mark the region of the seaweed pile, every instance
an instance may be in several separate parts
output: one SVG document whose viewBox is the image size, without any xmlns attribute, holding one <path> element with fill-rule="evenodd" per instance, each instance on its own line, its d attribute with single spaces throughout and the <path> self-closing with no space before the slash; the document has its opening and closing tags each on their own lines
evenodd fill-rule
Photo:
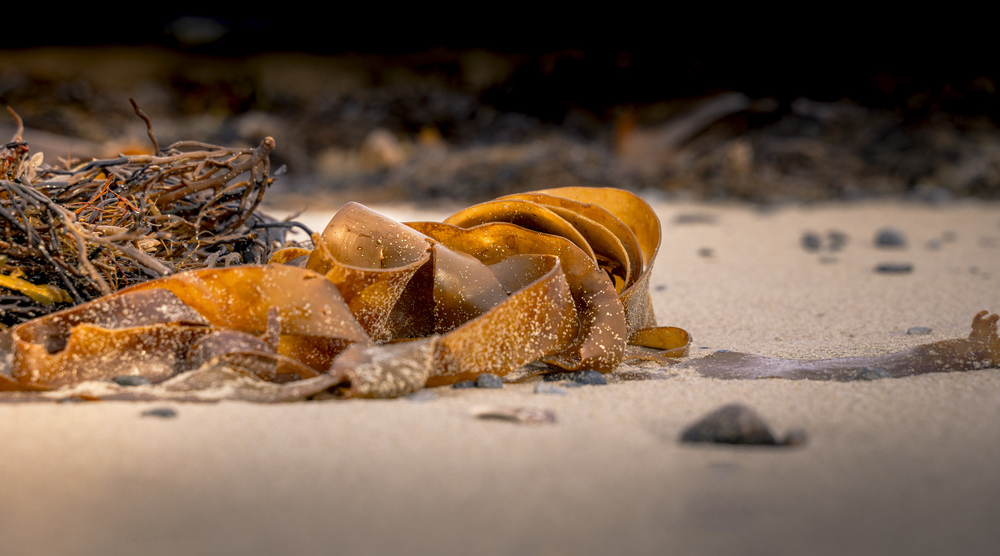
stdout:
<svg viewBox="0 0 1000 556">
<path fill-rule="evenodd" d="M 683 329 L 656 326 L 648 291 L 650 270 L 660 244 L 660 223 L 650 206 L 634 194 L 618 189 L 560 188 L 504 197 L 465 209 L 442 222 L 398 223 L 354 202 L 345 205 L 313 240 L 314 249 L 292 246 L 273 253 L 268 264 L 187 270 L 138 284 L 78 306 L 32 320 L 0 333 L 0 389 L 23 397 L 33 390 L 51 398 L 287 401 L 327 395 L 350 397 L 397 397 L 430 386 L 454 383 L 488 372 L 516 380 L 551 371 L 614 371 L 624 359 L 674 357 L 686 354 L 690 339 Z"/>
<path fill-rule="evenodd" d="M 255 148 L 232 149 L 195 141 L 181 141 L 160 149 L 147 117 L 132 101 L 137 115 L 145 120 L 152 148 L 149 154 L 135 154 L 95 160 L 62 160 L 57 164 L 47 164 L 42 152 L 32 153 L 22 137 L 23 128 L 17 114 L 8 109 L 18 124 L 18 132 L 0 150 L 0 324 L 7 327 L 69 306 L 81 304 L 146 280 L 193 269 L 224 265 L 262 263 L 284 242 L 284 231 L 293 224 L 275 222 L 256 211 L 271 180 L 269 154 L 275 147 L 274 139 L 266 138 Z"/>
</svg>

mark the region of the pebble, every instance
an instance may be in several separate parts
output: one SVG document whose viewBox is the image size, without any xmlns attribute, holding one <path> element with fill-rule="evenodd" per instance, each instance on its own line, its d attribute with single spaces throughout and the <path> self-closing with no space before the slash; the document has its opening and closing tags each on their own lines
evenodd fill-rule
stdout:
<svg viewBox="0 0 1000 556">
<path fill-rule="evenodd" d="M 932 333 L 932 329 L 928 327 L 918 326 L 908 328 L 906 334 L 909 335 L 928 335 Z"/>
<path fill-rule="evenodd" d="M 814 252 L 819 250 L 821 246 L 821 238 L 817 233 L 811 232 L 805 232 L 801 238 L 801 244 L 804 249 L 808 251 Z"/>
<path fill-rule="evenodd" d="M 914 266 L 910 263 L 880 263 L 875 267 L 875 272 L 885 274 L 904 274 L 912 272 Z"/>
<path fill-rule="evenodd" d="M 535 385 L 534 394 L 568 395 L 568 390 L 554 384 L 544 382 L 540 382 Z"/>
<path fill-rule="evenodd" d="M 489 373 L 483 373 L 478 375 L 474 385 L 479 388 L 485 388 L 498 389 L 503 387 L 503 383 L 501 377 L 495 374 Z"/>
<path fill-rule="evenodd" d="M 832 230 L 828 232 L 829 250 L 835 252 L 840 250 L 847 243 L 848 237 L 846 233 L 838 230 Z"/>
<path fill-rule="evenodd" d="M 874 241 L 876 247 L 883 248 L 901 248 L 906 246 L 906 240 L 904 234 L 899 230 L 892 228 L 883 228 L 877 232 Z"/>
<path fill-rule="evenodd" d="M 858 372 L 857 377 L 860 380 L 873 381 L 887 378 L 891 378 L 891 375 L 884 369 L 880 367 L 865 367 Z"/>
<path fill-rule="evenodd" d="M 741 404 L 729 404 L 719 408 L 684 430 L 680 439 L 681 442 L 694 443 L 715 443 L 753 445 L 777 445 L 796 446 L 805 443 L 805 433 L 799 430 L 794 431 L 781 443 L 775 438 L 762 418 L 753 409 Z"/>
<path fill-rule="evenodd" d="M 452 388 L 456 389 L 473 388 L 477 386 L 477 382 L 472 380 L 467 380 L 452 384 Z"/>
<path fill-rule="evenodd" d="M 178 415 L 176 410 L 172 408 L 168 407 L 162 407 L 158 408 L 155 408 L 144 411 L 140 414 L 143 417 L 174 418 Z"/>
<path fill-rule="evenodd" d="M 112 381 L 121 386 L 131 386 L 150 385 L 151 381 L 147 377 L 136 375 L 123 375 L 112 378 Z"/>
</svg>

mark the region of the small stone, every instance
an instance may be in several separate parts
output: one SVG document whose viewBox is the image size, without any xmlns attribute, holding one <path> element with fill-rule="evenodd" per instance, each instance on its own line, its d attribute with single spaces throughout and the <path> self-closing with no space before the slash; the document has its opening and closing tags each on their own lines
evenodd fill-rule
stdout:
<svg viewBox="0 0 1000 556">
<path fill-rule="evenodd" d="M 827 235 L 829 243 L 829 251 L 834 252 L 839 251 L 847 243 L 848 237 L 846 233 L 836 230 L 830 230 Z"/>
<path fill-rule="evenodd" d="M 719 408 L 686 429 L 680 438 L 680 442 L 701 443 L 715 443 L 757 445 L 774 445 L 778 443 L 761 417 L 752 409 L 741 404 L 730 404 Z"/>
<path fill-rule="evenodd" d="M 474 385 L 479 388 L 488 388 L 495 389 L 502 388 L 503 384 L 502 380 L 498 375 L 490 373 L 483 373 L 478 375 Z"/>
<path fill-rule="evenodd" d="M 891 378 L 891 375 L 884 369 L 880 367 L 865 367 L 858 372 L 857 376 L 858 380 L 863 380 L 870 381 Z"/>
<path fill-rule="evenodd" d="M 821 246 L 821 239 L 819 235 L 813 232 L 805 232 L 801 238 L 801 244 L 804 249 L 811 252 L 814 252 L 819 250 Z"/>
<path fill-rule="evenodd" d="M 928 335 L 932 333 L 932 329 L 928 327 L 918 326 L 908 328 L 906 334 L 909 335 Z"/>
<path fill-rule="evenodd" d="M 158 408 L 155 408 L 144 411 L 140 414 L 143 417 L 173 418 L 177 416 L 177 411 L 172 408 L 168 407 L 162 407 Z"/>
<path fill-rule="evenodd" d="M 698 249 L 698 255 L 704 258 L 710 258 L 714 255 L 714 251 L 711 248 L 705 247 Z"/>
<path fill-rule="evenodd" d="M 554 384 L 543 382 L 538 382 L 534 390 L 534 394 L 566 395 L 568 394 L 568 390 Z"/>
<path fill-rule="evenodd" d="M 477 386 L 476 381 L 471 380 L 467 380 L 452 384 L 452 388 L 456 389 L 473 388 Z"/>
<path fill-rule="evenodd" d="M 572 373 L 566 372 L 556 372 L 542 375 L 543 381 L 548 382 L 557 382 L 567 380 L 573 380 Z"/>
<path fill-rule="evenodd" d="M 131 386 L 150 385 L 151 381 L 147 377 L 136 375 L 121 375 L 113 378 L 112 381 L 121 386 Z"/>
<path fill-rule="evenodd" d="M 874 242 L 876 247 L 881 248 L 901 248 L 906 246 L 906 240 L 904 234 L 899 230 L 892 228 L 883 228 L 876 233 Z"/>
<path fill-rule="evenodd" d="M 912 272 L 914 266 L 910 263 L 880 263 L 875 267 L 875 272 L 885 274 L 904 274 Z"/>
</svg>

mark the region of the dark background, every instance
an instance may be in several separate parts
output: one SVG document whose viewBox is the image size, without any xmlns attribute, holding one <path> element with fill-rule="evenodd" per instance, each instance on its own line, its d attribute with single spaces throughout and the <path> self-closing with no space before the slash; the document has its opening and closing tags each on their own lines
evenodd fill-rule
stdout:
<svg viewBox="0 0 1000 556">
<path fill-rule="evenodd" d="M 477 198 L 529 187 L 558 173 L 573 173 L 586 184 L 683 191 L 703 198 L 733 197 L 751 200 L 811 200 L 876 195 L 919 194 L 939 199 L 1000 196 L 997 84 L 1000 78 L 993 33 L 984 14 L 960 11 L 875 13 L 842 5 L 799 8 L 733 10 L 723 6 L 658 5 L 653 10 L 623 3 L 542 12 L 537 5 L 495 5 L 446 11 L 334 5 L 328 14 L 295 2 L 258 9 L 192 15 L 191 10 L 164 8 L 149 16 L 130 10 L 92 10 L 53 20 L 21 17 L 0 38 L 0 55 L 28 52 L 58 46 L 76 52 L 82 47 L 117 46 L 134 53 L 149 48 L 192 60 L 166 69 L 158 86 L 171 89 L 172 104 L 146 104 L 163 130 L 193 114 L 223 106 L 231 121 L 256 110 L 279 115 L 297 135 L 276 152 L 277 162 L 289 164 L 288 182 L 298 189 L 319 184 L 326 190 L 384 189 L 419 196 L 458 195 Z M 269 97 L 252 78 L 234 78 L 229 68 L 253 57 L 276 52 L 294 52 L 361 61 L 368 69 L 369 93 L 333 93 L 326 99 Z M 655 175 L 620 166 L 616 158 L 624 112 L 639 129 L 654 129 L 713 95 L 734 90 L 753 100 L 755 108 L 725 117 L 681 145 L 682 154 L 658 165 Z M 357 148 L 373 129 L 387 129 L 407 143 L 428 126 L 438 130 L 462 171 L 411 156 L 407 165 L 363 173 L 323 172 L 314 165 L 322 147 Z M 25 67 L 17 79 L 0 80 L 0 100 L 17 108 L 29 126 L 78 136 L 84 126 L 62 125 L 70 116 L 52 117 L 53 106 L 80 101 Z M 527 152 L 512 169 L 485 165 L 495 178 L 478 174 L 469 146 L 534 143 L 551 166 L 563 148 L 536 142 L 558 136 L 592 150 L 593 168 L 539 168 Z M 458 57 L 478 49 L 510 62 L 498 81 L 478 89 L 467 86 Z M 734 186 L 718 153 L 738 150 L 749 144 L 752 180 Z M 425 80 L 407 88 L 386 79 L 393 67 L 406 67 L 416 76 L 432 76 L 439 90 L 428 92 Z M 797 98 L 829 105 L 838 116 L 822 117 L 794 108 Z M 219 64 L 218 81 L 190 76 L 192 66 Z M 186 138 L 254 141 L 220 125 L 214 136 Z M 347 103 L 364 114 L 347 128 Z M 101 77 L 90 75 L 88 92 L 101 94 Z M 819 143 L 819 147 L 788 146 L 799 138 Z M 130 107 L 121 98 L 117 117 L 129 117 Z M 83 98 L 84 112 L 97 113 L 97 103 Z M 305 129 L 305 121 L 327 126 L 321 130 Z"/>
</svg>

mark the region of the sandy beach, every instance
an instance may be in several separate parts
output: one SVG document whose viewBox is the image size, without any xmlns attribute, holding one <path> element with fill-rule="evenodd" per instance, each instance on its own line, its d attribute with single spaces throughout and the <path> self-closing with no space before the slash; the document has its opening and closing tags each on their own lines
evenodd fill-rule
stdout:
<svg viewBox="0 0 1000 556">
<path fill-rule="evenodd" d="M 0 434 L 6 479 L 0 501 L 4 554 L 467 554 L 543 556 L 605 554 L 994 554 L 1000 537 L 1000 369 L 845 383 L 782 380 L 722 381 L 677 372 L 660 379 L 568 388 L 564 395 L 534 393 L 538 379 L 497 389 L 428 389 L 408 398 L 383 401 L 349 400 L 267 405 L 232 402 L 205 404 L 115 402 L 0 404 Z M 671 202 L 649 198 L 662 222 L 663 239 L 650 287 L 660 324 L 683 327 L 694 337 L 689 359 L 725 349 L 777 357 L 820 358 L 888 353 L 919 344 L 968 335 L 973 315 L 981 310 L 1000 311 L 1000 206 L 979 200 L 935 205 L 885 201 L 768 208 Z M 801 428 L 808 441 L 794 448 L 681 444 L 682 430 L 712 410 L 735 401 L 756 409 L 778 435 Z M 529 425 L 473 417 L 480 406 L 537 408 L 553 411 L 556 423 Z M 373 206 L 398 220 L 439 220 L 454 207 Z M 884 226 L 897 229 L 907 240 L 904 248 L 878 249 L 872 239 Z M 301 219 L 320 231 L 331 213 L 308 210 Z M 911 272 L 881 274 L 874 269 L 882 263 L 909 263 Z M 803 248 L 803 234 L 813 232 L 821 239 L 816 252 Z M 842 248 L 830 250 L 830 230 L 847 235 Z M 174 417 L 143 416 L 155 408 L 173 408 Z M 910 327 L 930 327 L 927 335 L 907 335 Z"/>
</svg>

